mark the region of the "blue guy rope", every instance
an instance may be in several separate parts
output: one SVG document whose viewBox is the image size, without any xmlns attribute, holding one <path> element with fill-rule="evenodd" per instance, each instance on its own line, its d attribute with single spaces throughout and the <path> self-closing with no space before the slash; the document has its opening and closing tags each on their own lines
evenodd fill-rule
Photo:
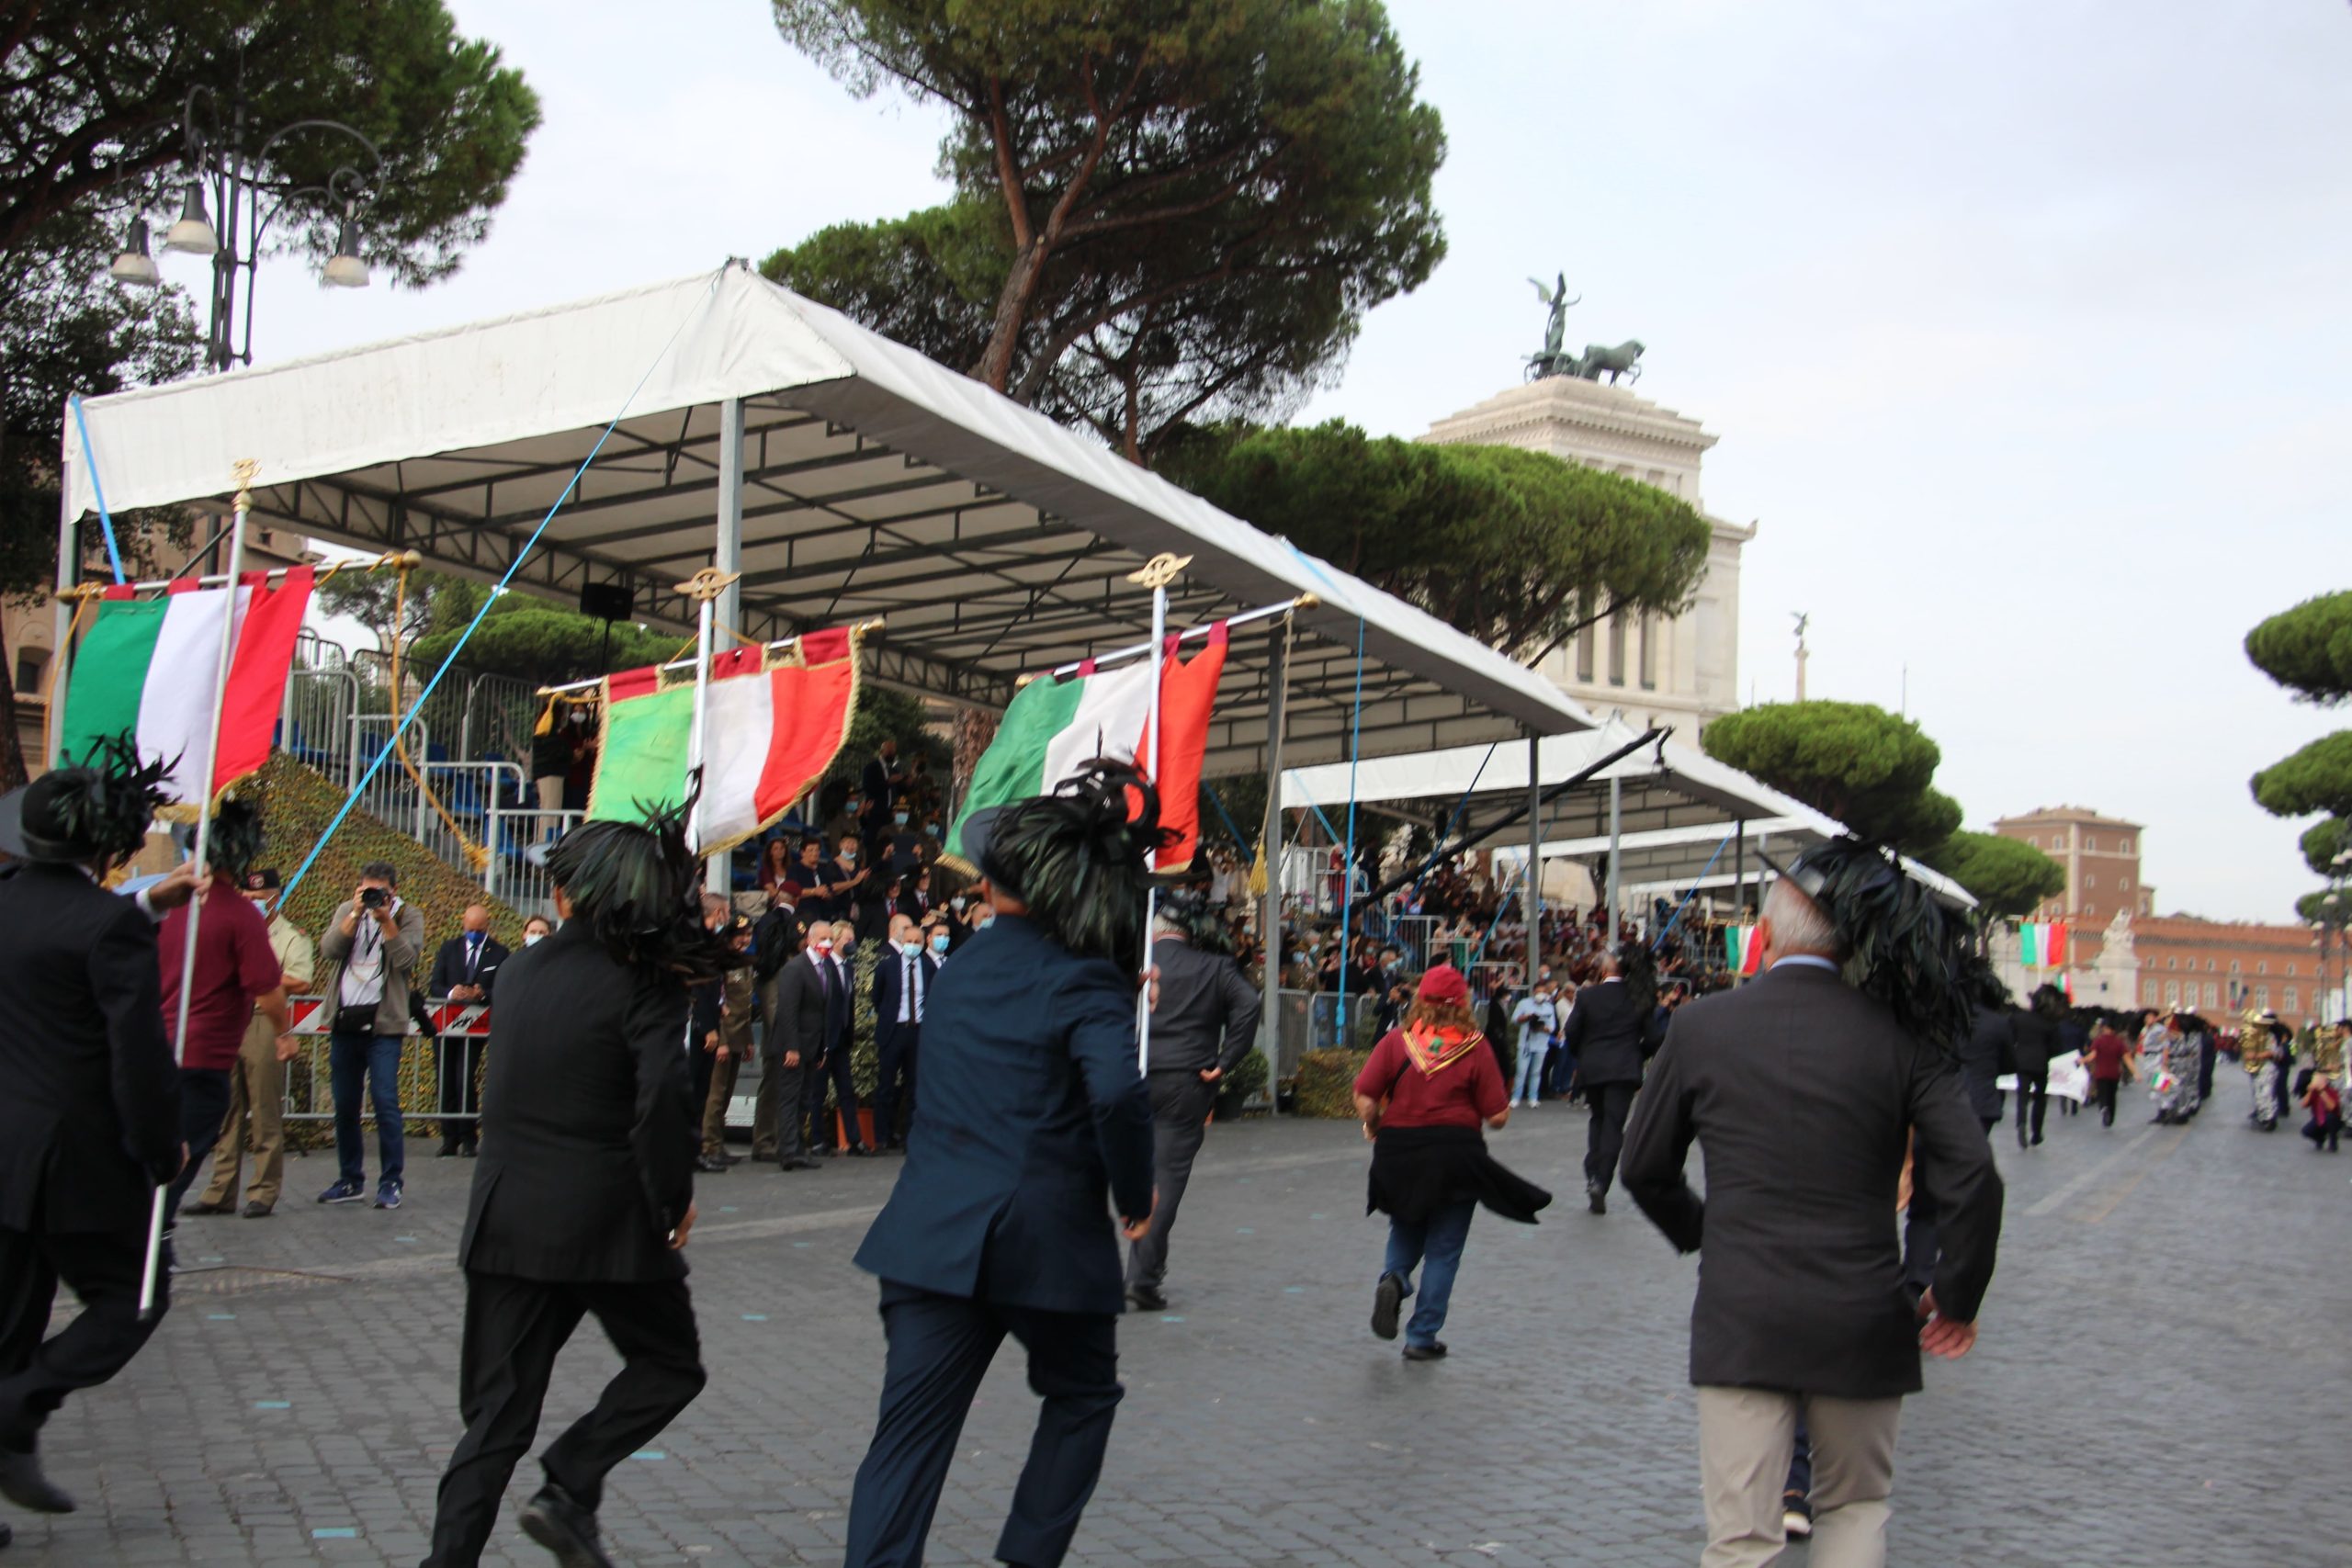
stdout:
<svg viewBox="0 0 2352 1568">
<path fill-rule="evenodd" d="M 1498 899 L 1497 911 L 1470 958 L 1474 967 L 1483 960 L 1483 954 L 1504 914 L 1508 909 L 1521 883 L 1525 880 L 1526 867 L 1522 866 Z"/>
<path fill-rule="evenodd" d="M 1727 834 L 1719 843 L 1702 872 L 1652 944 L 1652 952 L 1656 953 L 1674 929 L 1698 891 L 1699 884 L 1704 880 L 1720 856 L 1724 847 L 1733 841 L 1734 834 Z"/>
<path fill-rule="evenodd" d="M 1246 849 L 1249 843 L 1235 824 L 1214 786 L 1204 781 L 1204 786 L 1221 820 L 1234 838 L 1237 845 Z"/>
<path fill-rule="evenodd" d="M 1340 1042 L 1344 1046 L 1347 1012 L 1347 967 L 1354 938 L 1351 918 L 1355 863 L 1354 856 L 1357 807 L 1357 771 L 1359 759 L 1365 633 L 1365 619 L 1360 613 L 1351 727 L 1348 823 L 1342 874 L 1343 881 L 1340 984 L 1337 996 L 1335 1017 Z"/>
<path fill-rule="evenodd" d="M 119 585 L 127 581 L 108 507 L 106 502 L 80 395 L 74 392 L 69 398 L 93 491 L 99 511 L 105 543 L 115 583 Z"/>
<path fill-rule="evenodd" d="M 1446 828 L 1438 837 L 1432 852 L 1415 874 L 1413 886 L 1417 893 L 1427 874 L 1437 863 L 1443 846 L 1458 829 L 1468 802 L 1500 742 L 1490 743 L 1488 750 L 1449 816 Z"/>
<path fill-rule="evenodd" d="M 616 426 L 697 311 L 707 307 L 726 272 L 724 266 L 713 275 L 710 290 L 680 322 L 610 421 L 500 579 L 394 730 L 279 895 L 277 908 L 289 899 L 397 745 L 490 611 L 507 590 L 508 584 L 560 510 L 571 495 Z"/>
</svg>

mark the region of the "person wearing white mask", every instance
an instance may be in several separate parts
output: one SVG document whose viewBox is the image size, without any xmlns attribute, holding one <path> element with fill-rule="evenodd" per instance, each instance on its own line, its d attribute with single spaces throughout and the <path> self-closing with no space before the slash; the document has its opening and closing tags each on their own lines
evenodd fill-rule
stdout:
<svg viewBox="0 0 2352 1568">
<path fill-rule="evenodd" d="M 918 1049 L 925 1003 L 938 971 L 938 962 L 925 951 L 914 921 L 902 913 L 890 918 L 888 951 L 875 966 L 872 986 L 878 1074 L 875 1096 L 875 1130 L 877 1142 L 884 1151 L 904 1152 L 899 1133 L 899 1080 L 903 1076 L 905 1099 L 910 1117 L 916 1094 Z"/>
<path fill-rule="evenodd" d="M 537 945 L 552 933 L 553 926 L 546 916 L 534 915 L 526 921 L 522 940 L 526 947 Z"/>
<path fill-rule="evenodd" d="M 777 1012 L 780 1026 L 788 1010 L 796 1016 L 786 1048 L 797 1052 L 803 1064 L 802 1111 L 808 1127 L 808 1147 L 820 1153 L 834 1152 L 827 1113 L 827 1085 L 831 1082 L 840 1115 L 842 1143 L 849 1156 L 864 1158 L 872 1153 L 863 1140 L 852 1061 L 854 1032 L 853 977 L 839 942 L 851 931 L 846 922 L 811 924 L 803 961 L 787 965 L 779 981 Z M 812 1029 L 814 1010 L 804 994 L 787 1004 L 784 987 L 805 967 L 808 976 L 795 987 L 804 992 L 812 986 L 823 1005 L 821 1024 Z"/>
</svg>

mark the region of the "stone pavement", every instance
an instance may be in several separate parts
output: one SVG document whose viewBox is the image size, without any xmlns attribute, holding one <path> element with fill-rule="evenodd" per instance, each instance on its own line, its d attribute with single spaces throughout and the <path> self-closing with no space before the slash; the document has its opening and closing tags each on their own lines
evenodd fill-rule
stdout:
<svg viewBox="0 0 2352 1568">
<path fill-rule="evenodd" d="M 1450 1361 L 1409 1366 L 1364 1329 L 1382 1227 L 1362 1213 L 1365 1151 L 1351 1123 L 1251 1123 L 1213 1131 L 1175 1238 L 1170 1311 L 1122 1326 L 1126 1402 L 1073 1561 L 1168 1565 L 1690 1566 L 1702 1540 L 1685 1333 L 1692 1272 L 1622 1200 L 1598 1220 L 1578 1202 L 1582 1118 L 1548 1106 L 1496 1138 L 1501 1157 L 1562 1195 L 1540 1228 L 1478 1219 L 1449 1326 Z M 2243 1121 L 2244 1081 L 2224 1066 L 2222 1100 L 2188 1130 L 2118 1125 L 2055 1116 L 2041 1150 L 1996 1145 L 2010 1189 L 2006 1248 L 1973 1357 L 1929 1368 L 1928 1394 L 1907 1406 L 1895 1493 L 1895 1562 L 2056 1568 L 2161 1564 L 2298 1568 L 2352 1562 L 2346 1223 L 2352 1156 L 2322 1157 L 2289 1130 L 2264 1138 Z M 393 1214 L 303 1201 L 333 1176 L 323 1157 L 289 1160 L 289 1201 L 274 1219 L 183 1221 L 186 1261 L 174 1312 L 141 1360 L 112 1386 L 73 1401 L 49 1428 L 48 1466 L 85 1511 L 51 1522 L 13 1512 L 16 1564 L 414 1562 L 422 1556 L 438 1469 L 451 1446 L 461 1283 L 451 1260 L 470 1163 L 435 1160 L 424 1138 L 405 1208 Z M 613 1479 L 603 1518 L 621 1562 L 837 1563 L 850 1480 L 870 1429 L 882 1354 L 872 1285 L 848 1259 L 898 1167 L 877 1159 L 787 1177 L 748 1165 L 704 1180 L 692 1278 L 713 1381 L 683 1422 Z M 972 1417 L 932 1542 L 935 1563 L 987 1562 L 1035 1413 L 1010 1346 Z M 543 1438 L 584 1408 L 615 1359 L 585 1329 L 557 1379 Z M 546 1564 L 507 1519 L 489 1562 Z"/>
</svg>

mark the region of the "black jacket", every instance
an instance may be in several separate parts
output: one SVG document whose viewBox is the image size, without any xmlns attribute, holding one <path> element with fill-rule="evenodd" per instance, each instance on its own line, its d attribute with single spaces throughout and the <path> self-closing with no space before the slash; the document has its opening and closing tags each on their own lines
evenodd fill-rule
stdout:
<svg viewBox="0 0 2352 1568">
<path fill-rule="evenodd" d="M 1645 1063 L 1658 1048 L 1661 1036 L 1654 1009 L 1638 1005 L 1626 984 L 1621 979 L 1589 983 L 1577 990 L 1561 1034 L 1561 1043 L 1575 1062 L 1577 1079 L 1585 1086 L 1623 1082 L 1641 1083 Z"/>
<path fill-rule="evenodd" d="M 1985 1138 L 1944 1055 L 1905 1032 L 1889 1011 L 1823 968 L 1784 964 L 1753 983 L 1681 1007 L 1628 1125 L 1622 1170 L 1628 1191 L 1679 1250 L 1702 1253 L 1691 1324 L 1690 1375 L 1693 1384 L 1762 1388 L 1856 1399 L 1896 1397 L 1921 1388 L 1917 1318 L 1904 1281 L 1895 1209 L 1908 1135 L 1917 1189 L 1936 1194 L 1939 1251 L 1933 1286 L 1941 1309 L 1958 1320 L 1974 1319 L 1993 1274 L 2004 1192 Z M 1703 1202 L 1684 1181 L 1684 1159 L 1694 1138 L 1702 1145 L 1708 1190 Z"/>
<path fill-rule="evenodd" d="M 692 1202 L 699 1107 L 691 1103 L 687 988 L 673 977 L 647 975 L 619 964 L 592 937 L 589 920 L 580 919 L 511 959 L 501 978 L 501 1002 L 493 1012 L 481 1108 L 481 1147 L 458 1259 L 469 1270 L 545 1280 L 639 1281 L 683 1278 L 686 1265 L 667 1241 Z"/>
<path fill-rule="evenodd" d="M 176 1174 L 181 1146 L 177 1076 L 162 1014 L 155 925 L 134 901 L 102 889 L 77 867 L 28 863 L 0 877 L 0 1228 L 55 1234 L 135 1230 L 148 1221 L 153 1188 Z"/>
<path fill-rule="evenodd" d="M 871 987 L 876 1048 L 894 1038 L 899 1027 L 900 994 L 904 971 L 904 955 L 887 942 L 880 947 L 874 968 Z M 929 1017 L 932 991 L 942 967 L 939 960 L 926 951 L 916 955 L 920 969 L 920 999 L 924 1016 Z"/>
<path fill-rule="evenodd" d="M 805 953 L 785 965 L 776 976 L 775 1010 L 764 1049 L 767 1059 L 779 1061 L 785 1052 L 797 1052 L 804 1068 L 815 1069 L 837 1045 L 844 1045 L 851 1018 L 850 987 L 854 982 L 845 964 L 834 964 L 839 983 L 829 989 L 818 970 L 815 955 Z"/>
<path fill-rule="evenodd" d="M 944 966 L 928 1009 L 955 1024 L 928 1031 L 922 1045 L 922 1080 L 904 1165 L 889 1201 L 856 1254 L 858 1266 L 884 1279 L 932 1292 L 1048 1312 L 1116 1314 L 1123 1298 L 1123 1249 L 1111 1211 L 1139 1217 L 1151 1212 L 1153 1135 L 1149 1096 L 1137 1070 L 1135 982 L 1116 963 L 1079 958 L 1056 944 L 1025 918 L 1007 914 L 970 939 L 964 953 Z"/>
<path fill-rule="evenodd" d="M 1153 945 L 1153 963 L 1161 970 L 1159 1004 L 1151 1015 L 1148 1066 L 1150 1072 L 1176 1071 L 1194 1073 L 1214 1069 L 1230 1072 L 1252 1049 L 1263 1001 L 1229 956 L 1203 952 L 1181 938 L 1162 935 Z M 1374 998 L 1363 997 L 1362 1006 L 1374 1006 Z"/>
<path fill-rule="evenodd" d="M 465 939 L 463 935 L 447 940 L 438 950 L 426 985 L 426 994 L 433 998 L 446 998 L 453 986 L 471 983 L 484 987 L 485 999 L 493 992 L 497 972 L 511 955 L 508 949 L 492 937 L 485 933 L 472 979 L 468 979 Z"/>
<path fill-rule="evenodd" d="M 808 920 L 793 908 L 778 906 L 764 912 L 754 928 L 754 977 L 763 982 L 776 974 L 784 965 L 799 953 L 806 941 Z"/>
<path fill-rule="evenodd" d="M 2015 1011 L 2011 1009 L 1978 1007 L 1972 1010 L 1972 1030 L 1960 1053 L 1960 1077 L 1972 1109 L 1980 1120 L 1996 1120 L 2003 1111 L 2002 1093 L 1995 1080 L 2014 1068 Z"/>
<path fill-rule="evenodd" d="M 2059 1021 L 2030 1010 L 2018 1010 L 2013 1016 L 2015 1069 L 2022 1080 L 2039 1080 L 2047 1078 L 2049 1061 L 2063 1051 Z"/>
</svg>

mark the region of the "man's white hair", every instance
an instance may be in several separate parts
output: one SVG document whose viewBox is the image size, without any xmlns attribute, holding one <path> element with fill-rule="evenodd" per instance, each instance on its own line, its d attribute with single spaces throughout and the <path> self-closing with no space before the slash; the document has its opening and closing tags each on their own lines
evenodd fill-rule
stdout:
<svg viewBox="0 0 2352 1568">
<path fill-rule="evenodd" d="M 1773 925 L 1773 949 L 1780 953 L 1815 953 L 1837 958 L 1840 953 L 1836 929 L 1823 909 L 1793 883 L 1783 876 L 1773 881 L 1767 892 L 1761 915 Z"/>
</svg>

